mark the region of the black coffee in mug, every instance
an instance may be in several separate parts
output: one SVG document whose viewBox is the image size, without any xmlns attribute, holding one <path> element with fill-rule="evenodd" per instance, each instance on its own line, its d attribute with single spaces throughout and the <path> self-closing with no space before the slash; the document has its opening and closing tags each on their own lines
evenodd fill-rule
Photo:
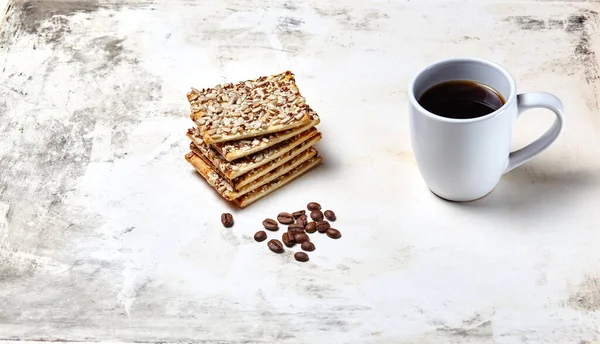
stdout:
<svg viewBox="0 0 600 344">
<path fill-rule="evenodd" d="M 428 111 L 439 116 L 456 119 L 469 119 L 484 116 L 495 111 L 504 105 L 505 101 L 501 94 L 492 88 L 486 85 L 477 82 L 465 80 L 454 80 L 440 83 L 433 86 L 428 89 L 422 94 L 418 100 L 419 104 Z"/>
</svg>

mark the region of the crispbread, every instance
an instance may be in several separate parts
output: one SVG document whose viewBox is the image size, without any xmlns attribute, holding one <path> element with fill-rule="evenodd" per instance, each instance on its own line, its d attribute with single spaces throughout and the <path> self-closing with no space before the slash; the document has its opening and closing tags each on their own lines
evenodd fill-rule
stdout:
<svg viewBox="0 0 600 344">
<path fill-rule="evenodd" d="M 227 179 L 232 180 L 238 177 L 272 161 L 293 149 L 308 140 L 315 135 L 319 134 L 317 128 L 312 128 L 307 131 L 299 134 L 285 141 L 249 156 L 247 156 L 232 162 L 228 162 L 219 154 L 208 145 L 199 137 L 192 135 L 189 129 L 187 135 L 207 159 L 220 170 Z"/>
<path fill-rule="evenodd" d="M 267 163 L 246 173 L 243 175 L 232 180 L 226 177 L 221 170 L 215 167 L 215 172 L 219 173 L 235 190 L 240 190 L 241 188 L 254 181 L 271 171 L 289 161 L 304 151 L 308 149 L 316 143 L 320 141 L 321 137 L 320 133 L 311 137 L 307 140 L 286 153 Z M 202 157 L 207 158 L 192 141 L 190 144 L 190 148 L 193 152 Z"/>
<path fill-rule="evenodd" d="M 197 155 L 209 165 L 213 168 L 214 172 L 218 173 L 221 177 L 236 189 L 234 183 L 232 182 L 236 179 L 233 179 L 233 180 L 227 177 L 220 169 L 215 167 L 215 166 L 198 148 L 194 142 L 190 142 L 189 147 L 190 150 Z"/>
<path fill-rule="evenodd" d="M 317 154 L 315 148 L 311 148 L 306 151 L 293 158 L 293 159 L 268 173 L 237 191 L 214 170 L 214 166 L 205 158 L 192 152 L 193 155 L 187 154 L 186 159 L 222 197 L 229 201 L 242 196 L 263 185 L 268 183 L 285 174 Z"/>
<path fill-rule="evenodd" d="M 286 174 L 279 177 L 271 182 L 260 187 L 238 198 L 233 200 L 237 205 L 243 208 L 255 202 L 292 181 L 322 162 L 322 159 L 318 154 L 295 168 Z"/>
<path fill-rule="evenodd" d="M 309 124 L 299 127 L 253 138 L 234 141 L 221 142 L 212 144 L 211 147 L 218 151 L 227 161 L 232 161 L 252 154 L 265 149 L 290 138 L 311 128 L 314 127 L 320 123 L 320 119 L 318 115 L 312 114 Z M 200 134 L 200 130 L 195 130 L 195 134 Z"/>
<path fill-rule="evenodd" d="M 307 125 L 311 120 L 311 114 L 315 114 L 300 93 L 296 85 L 293 73 L 286 72 L 270 76 L 262 76 L 255 80 L 249 80 L 231 84 L 217 85 L 213 88 L 198 90 L 194 88 L 187 95 L 191 108 L 190 118 L 197 124 L 205 142 L 211 144 L 259 136 Z"/>
</svg>

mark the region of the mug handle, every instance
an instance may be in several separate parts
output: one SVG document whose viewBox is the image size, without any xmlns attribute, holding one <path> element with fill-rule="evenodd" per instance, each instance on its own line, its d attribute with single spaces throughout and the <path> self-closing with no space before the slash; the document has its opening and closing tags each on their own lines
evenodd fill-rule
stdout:
<svg viewBox="0 0 600 344">
<path fill-rule="evenodd" d="M 564 111 L 562 102 L 555 96 L 551 94 L 542 92 L 531 92 L 517 95 L 517 102 L 518 112 L 517 117 L 526 111 L 535 108 L 544 108 L 553 111 L 556 116 L 555 120 L 551 127 L 539 138 L 530 144 L 516 151 L 510 153 L 508 163 L 504 173 L 506 173 L 530 160 L 550 146 L 557 138 L 563 129 L 564 121 Z"/>
</svg>

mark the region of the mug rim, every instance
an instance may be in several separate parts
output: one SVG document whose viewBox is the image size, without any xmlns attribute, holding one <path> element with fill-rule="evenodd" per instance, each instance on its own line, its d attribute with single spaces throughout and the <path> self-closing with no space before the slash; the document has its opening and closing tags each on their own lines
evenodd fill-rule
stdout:
<svg viewBox="0 0 600 344">
<path fill-rule="evenodd" d="M 470 123 L 484 121 L 498 115 L 503 112 L 515 101 L 516 95 L 516 83 L 512 75 L 505 68 L 498 64 L 487 60 L 473 57 L 457 57 L 444 59 L 431 63 L 420 70 L 411 80 L 409 88 L 409 97 L 411 102 L 420 112 L 429 117 L 436 120 L 452 123 Z M 466 119 L 458 119 L 445 117 L 437 115 L 425 109 L 417 100 L 414 93 L 415 84 L 418 78 L 427 70 L 444 64 L 449 64 L 456 63 L 459 62 L 470 62 L 482 64 L 500 71 L 509 82 L 510 86 L 510 94 L 503 106 L 492 112 L 484 116 Z"/>
</svg>

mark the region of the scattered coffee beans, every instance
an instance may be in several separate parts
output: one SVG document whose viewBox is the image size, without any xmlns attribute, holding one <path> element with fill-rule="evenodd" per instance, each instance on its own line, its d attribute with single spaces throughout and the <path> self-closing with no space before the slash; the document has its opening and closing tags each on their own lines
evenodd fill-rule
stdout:
<svg viewBox="0 0 600 344">
<path fill-rule="evenodd" d="M 262 231 L 259 231 L 255 233 L 254 238 L 257 242 L 261 242 L 267 239 L 267 235 L 266 232 Z"/>
<path fill-rule="evenodd" d="M 288 232 L 287 232 L 282 235 L 282 240 L 285 246 L 289 247 L 293 247 L 295 243 L 292 236 L 293 235 Z"/>
<path fill-rule="evenodd" d="M 334 212 L 330 210 L 326 210 L 324 213 L 325 218 L 326 218 L 330 221 L 334 221 L 336 220 L 336 216 Z"/>
<path fill-rule="evenodd" d="M 301 246 L 302 250 L 307 251 L 313 251 L 315 250 L 315 246 L 312 242 L 308 241 L 306 241 L 301 244 Z"/>
<path fill-rule="evenodd" d="M 290 224 L 294 223 L 294 218 L 292 214 L 286 212 L 282 212 L 277 216 L 277 220 L 282 224 Z"/>
<path fill-rule="evenodd" d="M 309 256 L 306 253 L 302 252 L 298 252 L 294 254 L 294 258 L 298 261 L 303 262 L 305 262 L 309 260 Z"/>
<path fill-rule="evenodd" d="M 279 240 L 273 239 L 267 243 L 268 248 L 272 251 L 276 253 L 283 253 L 284 251 L 282 243 Z"/>
<path fill-rule="evenodd" d="M 330 226 L 329 222 L 325 221 L 320 221 L 316 223 L 316 229 L 321 233 L 325 233 L 330 227 Z"/>
<path fill-rule="evenodd" d="M 299 218 L 300 216 L 305 215 L 306 211 L 304 210 L 300 210 L 298 211 L 292 213 L 292 214 L 295 219 Z"/>
<path fill-rule="evenodd" d="M 320 210 L 315 210 L 310 213 L 311 220 L 316 221 L 316 222 L 321 221 L 324 219 L 323 214 Z"/>
<path fill-rule="evenodd" d="M 337 239 L 341 237 L 341 233 L 336 229 L 332 228 L 330 228 L 326 231 L 326 235 L 331 238 L 333 239 Z"/>
<path fill-rule="evenodd" d="M 233 218 L 232 214 L 228 213 L 223 213 L 221 216 L 221 221 L 224 227 L 228 228 L 233 226 Z"/>
<path fill-rule="evenodd" d="M 294 235 L 294 241 L 301 244 L 302 243 L 310 240 L 308 236 L 309 235 L 307 235 L 303 233 L 298 233 Z"/>
<path fill-rule="evenodd" d="M 279 229 L 277 221 L 273 220 L 274 219 L 266 218 L 262 223 L 265 229 L 273 231 L 275 231 Z"/>
<path fill-rule="evenodd" d="M 309 211 L 320 210 L 321 210 L 321 205 L 318 203 L 314 202 L 310 202 L 309 204 L 308 202 L 307 208 Z"/>
<path fill-rule="evenodd" d="M 307 208 L 310 214 L 305 210 L 296 211 L 292 213 L 284 212 L 279 213 L 276 220 L 267 217 L 262 223 L 264 228 L 271 231 L 277 231 L 279 228 L 279 224 L 288 225 L 287 232 L 282 234 L 281 241 L 276 239 L 269 240 L 267 243 L 268 248 L 275 253 L 282 253 L 285 251 L 284 246 L 290 248 L 298 244 L 303 251 L 310 252 L 315 251 L 315 245 L 312 243 L 308 234 L 312 234 L 316 232 L 325 233 L 329 238 L 336 239 L 342 238 L 339 230 L 332 228 L 328 221 L 336 221 L 336 214 L 331 210 L 321 211 L 322 207 L 318 202 L 311 202 L 307 204 Z M 233 226 L 233 216 L 229 213 L 223 213 L 221 219 L 224 226 L 229 227 Z M 308 261 L 309 257 L 307 253 L 301 251 L 295 253 L 294 257 L 297 261 L 304 262 Z M 255 233 L 254 238 L 257 242 L 262 242 L 268 239 L 266 232 L 262 230 Z M 313 222 L 309 222 L 311 218 Z"/>
</svg>

